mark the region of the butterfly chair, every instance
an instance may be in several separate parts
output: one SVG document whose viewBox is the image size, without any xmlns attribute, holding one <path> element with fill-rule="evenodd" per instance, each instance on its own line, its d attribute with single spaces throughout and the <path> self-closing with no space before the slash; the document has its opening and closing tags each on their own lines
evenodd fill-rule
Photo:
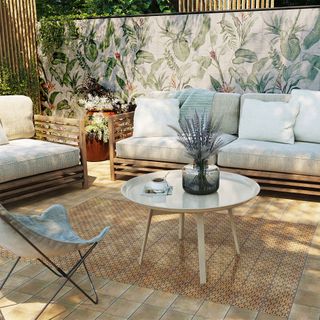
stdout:
<svg viewBox="0 0 320 320">
<path fill-rule="evenodd" d="M 69 281 L 94 303 L 98 304 L 98 296 L 86 265 L 85 260 L 100 241 L 104 238 L 105 234 L 109 231 L 109 227 L 104 228 L 98 236 L 89 240 L 85 240 L 80 237 L 73 230 L 69 222 L 67 211 L 62 205 L 53 205 L 40 215 L 25 215 L 10 213 L 0 203 L 0 245 L 6 249 L 14 253 L 18 258 L 1 285 L 0 290 L 9 278 L 21 257 L 37 259 L 39 261 L 52 272 L 59 277 L 66 278 L 56 292 L 42 309 L 36 318 L 38 318 L 65 285 Z M 53 257 L 62 256 L 74 251 L 78 251 L 80 258 L 69 271 L 65 272 L 52 260 Z M 72 279 L 72 276 L 82 264 L 89 279 L 94 298 L 91 296 Z M 80 249 L 85 249 L 85 252 L 81 252 Z"/>
</svg>

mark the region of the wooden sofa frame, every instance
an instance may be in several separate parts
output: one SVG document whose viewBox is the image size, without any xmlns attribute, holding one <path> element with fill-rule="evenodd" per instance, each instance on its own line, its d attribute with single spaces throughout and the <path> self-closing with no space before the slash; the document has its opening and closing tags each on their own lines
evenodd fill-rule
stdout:
<svg viewBox="0 0 320 320">
<path fill-rule="evenodd" d="M 179 169 L 185 165 L 180 163 L 154 161 L 137 159 L 129 159 L 117 157 L 115 148 L 117 140 L 118 141 L 132 136 L 133 130 L 133 112 L 110 116 L 109 119 L 109 130 L 110 138 L 109 142 L 110 154 L 110 169 L 111 179 L 114 180 L 128 176 L 137 176 L 143 174 L 160 170 L 164 170 Z M 320 176 L 315 176 L 283 173 L 253 170 L 238 168 L 218 167 L 222 170 L 241 174 L 251 178 L 258 182 L 262 190 L 266 190 L 274 192 L 278 192 L 299 194 L 316 196 L 320 196 Z"/>
<path fill-rule="evenodd" d="M 83 121 L 75 119 L 62 118 L 38 115 L 34 115 L 35 135 L 35 139 L 64 144 L 79 147 L 80 151 L 80 157 L 79 164 L 75 166 L 63 169 L 56 170 L 44 173 L 17 179 L 6 182 L 0 183 L 0 203 L 4 204 L 45 193 L 51 191 L 70 185 L 81 182 L 83 188 L 88 188 L 88 179 L 86 153 L 85 135 Z"/>
</svg>

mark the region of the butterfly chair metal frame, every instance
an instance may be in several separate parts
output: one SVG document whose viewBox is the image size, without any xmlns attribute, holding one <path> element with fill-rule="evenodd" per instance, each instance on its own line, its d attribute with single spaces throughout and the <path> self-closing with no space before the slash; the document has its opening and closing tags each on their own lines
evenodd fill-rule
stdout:
<svg viewBox="0 0 320 320">
<path fill-rule="evenodd" d="M 46 262 L 42 261 L 39 257 L 37 260 L 41 263 L 53 273 L 57 276 L 65 278 L 65 281 L 63 282 L 55 293 L 41 310 L 35 319 L 38 319 L 40 316 L 49 305 L 52 300 L 53 300 L 66 284 L 69 281 L 79 290 L 91 301 L 95 304 L 98 304 L 98 296 L 92 280 L 88 271 L 85 261 L 90 254 L 99 242 L 94 242 L 83 255 L 79 249 L 78 251 L 80 258 L 68 272 L 64 271 L 45 254 L 33 243 L 18 229 L 5 217 L 0 217 L 12 228 L 26 241 L 43 257 Z M 93 298 L 71 278 L 81 265 L 83 265 L 89 280 L 91 288 L 94 293 L 94 298 Z M 2 283 L 0 289 L 2 289 L 17 265 L 21 257 L 18 257 L 13 266 Z"/>
</svg>

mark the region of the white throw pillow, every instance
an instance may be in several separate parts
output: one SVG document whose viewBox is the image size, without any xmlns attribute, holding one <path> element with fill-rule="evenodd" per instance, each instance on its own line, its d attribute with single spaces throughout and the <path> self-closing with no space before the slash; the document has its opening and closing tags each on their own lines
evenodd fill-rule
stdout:
<svg viewBox="0 0 320 320">
<path fill-rule="evenodd" d="M 137 105 L 134 116 L 134 120 L 133 137 L 155 137 L 176 136 L 177 134 L 169 125 L 174 127 L 179 128 L 179 99 L 163 99 L 143 98 L 139 98 L 135 100 Z"/>
<path fill-rule="evenodd" d="M 285 143 L 290 144 L 294 144 L 294 135 L 293 128 L 299 109 L 299 104 L 288 103 L 276 101 L 268 102 L 252 99 L 246 99 L 241 110 L 239 129 L 239 138 Z"/>
<path fill-rule="evenodd" d="M 1 124 L 1 121 L 0 124 L 0 145 L 8 144 L 9 142 L 5 132 Z"/>
<path fill-rule="evenodd" d="M 294 129 L 295 138 L 297 141 L 312 142 L 320 143 L 320 128 L 319 130 L 320 122 L 320 91 L 315 91 L 294 89 L 292 90 L 290 103 L 300 103 L 300 111 L 297 117 Z"/>
</svg>

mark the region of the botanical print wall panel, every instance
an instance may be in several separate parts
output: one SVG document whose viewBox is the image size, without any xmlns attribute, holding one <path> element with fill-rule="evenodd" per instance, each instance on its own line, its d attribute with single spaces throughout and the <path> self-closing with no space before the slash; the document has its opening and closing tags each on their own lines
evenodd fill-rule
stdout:
<svg viewBox="0 0 320 320">
<path fill-rule="evenodd" d="M 289 10 L 179 15 L 82 20 L 75 22 L 79 29 L 78 39 L 73 41 L 48 57 L 41 56 L 43 75 L 43 87 L 48 100 L 45 104 L 47 113 L 57 112 L 72 115 L 77 109 L 77 92 L 90 78 L 94 78 L 105 87 L 121 93 L 123 99 L 130 100 L 134 97 L 145 92 L 157 90 L 174 90 L 192 87 L 204 88 L 224 92 L 255 92 L 288 93 L 295 88 L 302 88 L 320 90 L 320 9 Z"/>
</svg>

